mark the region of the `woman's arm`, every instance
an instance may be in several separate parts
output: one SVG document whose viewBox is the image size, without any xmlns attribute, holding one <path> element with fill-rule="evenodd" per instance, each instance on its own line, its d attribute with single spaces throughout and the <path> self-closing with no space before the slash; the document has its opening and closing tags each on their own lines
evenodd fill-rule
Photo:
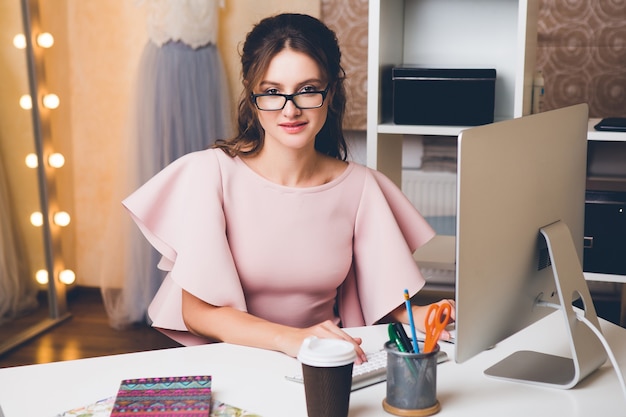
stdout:
<svg viewBox="0 0 626 417">
<path fill-rule="evenodd" d="M 305 338 L 312 336 L 323 338 L 334 338 L 346 340 L 354 344 L 357 355 L 357 364 L 366 360 L 365 354 L 360 346 L 362 340 L 358 338 L 353 338 L 329 320 L 307 328 L 296 328 L 271 322 L 230 307 L 218 307 L 207 303 L 183 290 L 182 303 L 182 313 L 185 324 L 191 333 L 230 343 L 278 351 L 293 357 L 297 356 L 300 347 Z"/>
</svg>

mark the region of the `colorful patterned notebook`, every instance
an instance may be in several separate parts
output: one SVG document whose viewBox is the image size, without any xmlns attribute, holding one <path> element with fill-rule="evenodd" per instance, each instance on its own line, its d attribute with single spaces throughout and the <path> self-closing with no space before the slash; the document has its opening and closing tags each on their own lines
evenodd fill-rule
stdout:
<svg viewBox="0 0 626 417">
<path fill-rule="evenodd" d="M 111 417 L 209 417 L 211 409 L 211 376 L 186 376 L 178 377 L 128 379 L 122 381 L 112 410 Z"/>
</svg>

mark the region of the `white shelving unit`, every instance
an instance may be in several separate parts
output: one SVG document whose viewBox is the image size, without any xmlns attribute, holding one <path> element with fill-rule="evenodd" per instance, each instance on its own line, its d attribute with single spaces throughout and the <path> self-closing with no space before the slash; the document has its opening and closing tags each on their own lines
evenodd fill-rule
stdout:
<svg viewBox="0 0 626 417">
<path fill-rule="evenodd" d="M 599 131 L 595 130 L 594 126 L 602 119 L 599 118 L 593 118 L 589 119 L 588 128 L 588 140 L 591 141 L 619 142 L 626 142 L 626 132 L 619 132 Z"/>
<path fill-rule="evenodd" d="M 497 73 L 494 120 L 499 121 L 531 114 L 532 85 L 535 69 L 537 38 L 538 0 L 369 0 L 367 133 L 366 138 L 367 165 L 384 173 L 400 187 L 402 182 L 402 147 L 404 135 L 456 136 L 466 127 L 452 126 L 398 125 L 383 119 L 382 98 L 383 73 L 391 66 L 410 65 L 429 68 L 495 68 Z M 414 255 L 420 264 L 443 270 L 454 269 L 454 237 L 438 236 L 438 240 Z M 614 132 L 596 132 L 593 127 L 600 119 L 590 119 L 589 124 L 588 141 L 626 142 L 626 134 Z M 626 283 L 626 276 L 584 272 L 585 278 L 591 281 Z M 626 300 L 622 300 L 622 319 L 625 315 Z"/>
<path fill-rule="evenodd" d="M 626 148 L 626 133 L 620 132 L 596 131 L 593 127 L 602 119 L 596 118 L 598 119 L 590 119 L 588 125 L 588 141 L 609 142 L 622 142 Z M 585 272 L 584 274 L 586 279 L 590 281 L 613 282 L 626 284 L 626 275 L 608 274 L 603 273 Z M 626 299 L 622 303 L 624 310 L 626 307 Z M 626 297 L 626 291 L 622 296 Z"/>
<path fill-rule="evenodd" d="M 626 326 L 626 286 L 626 275 L 611 274 L 590 272 L 584 272 L 585 280 L 590 281 L 609 282 L 622 284 L 620 310 L 620 326 Z M 601 119 L 590 119 L 588 126 L 588 141 L 594 141 L 610 143 L 621 142 L 622 146 L 626 147 L 626 133 L 622 132 L 615 132 L 597 131 L 593 128 Z"/>
<path fill-rule="evenodd" d="M 367 165 L 386 174 L 397 184 L 401 184 L 402 139 L 405 134 L 445 136 L 457 136 L 464 127 L 452 126 L 420 126 L 396 125 L 382 118 L 381 82 L 384 69 L 390 66 L 409 65 L 434 68 L 496 68 L 495 120 L 504 120 L 529 114 L 531 107 L 532 81 L 535 67 L 538 0 L 370 0 L 369 5 L 367 134 Z"/>
</svg>

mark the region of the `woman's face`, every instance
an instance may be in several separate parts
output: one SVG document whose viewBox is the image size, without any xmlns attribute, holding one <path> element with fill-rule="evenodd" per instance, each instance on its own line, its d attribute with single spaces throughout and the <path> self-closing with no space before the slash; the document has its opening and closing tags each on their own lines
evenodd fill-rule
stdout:
<svg viewBox="0 0 626 417">
<path fill-rule="evenodd" d="M 292 100 L 288 100 L 282 110 L 265 111 L 257 109 L 258 119 L 265 132 L 265 146 L 272 147 L 276 146 L 296 150 L 314 150 L 315 137 L 325 123 L 328 111 L 327 103 L 329 96 L 321 107 L 312 109 L 298 109 Z M 254 90 L 254 94 L 293 94 L 302 92 L 321 91 L 327 87 L 327 81 L 316 62 L 306 54 L 288 49 L 284 49 L 271 60 L 266 72 L 258 85 Z"/>
</svg>

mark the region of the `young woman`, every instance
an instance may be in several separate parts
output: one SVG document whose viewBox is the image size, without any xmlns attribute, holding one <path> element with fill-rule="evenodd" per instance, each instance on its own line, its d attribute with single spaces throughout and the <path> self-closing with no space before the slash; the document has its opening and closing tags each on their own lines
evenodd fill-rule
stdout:
<svg viewBox="0 0 626 417">
<path fill-rule="evenodd" d="M 145 235 L 163 256 L 160 267 L 169 272 L 148 311 L 155 327 L 186 331 L 207 338 L 280 351 L 295 357 L 303 340 L 309 336 L 340 338 L 353 342 L 359 362 L 366 359 L 359 340 L 349 336 L 341 327 L 368 325 L 387 320 L 408 322 L 403 295 L 405 287 L 413 296 L 425 283 L 411 254 L 434 235 L 433 230 L 391 181 L 380 173 L 347 160 L 347 151 L 341 127 L 345 108 L 344 72 L 340 64 L 341 55 L 335 34 L 316 18 L 298 14 L 283 14 L 261 20 L 247 36 L 242 53 L 243 94 L 239 106 L 237 137 L 219 142 L 211 149 L 185 155 L 163 170 L 123 202 Z M 413 306 L 416 324 L 422 329 L 426 307 Z"/>
</svg>

